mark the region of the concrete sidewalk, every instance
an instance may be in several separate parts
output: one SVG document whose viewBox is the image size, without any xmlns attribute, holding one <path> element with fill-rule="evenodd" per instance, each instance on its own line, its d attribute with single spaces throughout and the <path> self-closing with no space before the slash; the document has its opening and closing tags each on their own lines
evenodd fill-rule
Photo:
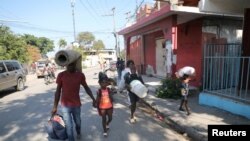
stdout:
<svg viewBox="0 0 250 141">
<path fill-rule="evenodd" d="M 227 125 L 245 124 L 250 125 L 250 119 L 249 119 L 236 115 L 230 113 L 216 108 L 201 105 L 200 106 L 198 102 L 199 92 L 195 93 L 196 94 L 189 95 L 188 104 L 192 115 L 187 116 L 186 113 L 178 111 L 180 100 L 166 99 L 157 98 L 155 95 L 155 91 L 157 87 L 161 85 L 161 79 L 153 77 L 149 77 L 145 76 L 142 76 L 145 83 L 148 87 L 149 93 L 147 97 L 142 100 L 148 105 L 152 108 L 158 111 L 165 117 L 164 122 L 171 126 L 179 132 L 185 134 L 194 140 L 205 141 L 207 140 L 207 131 L 208 125 L 220 124 Z"/>
</svg>

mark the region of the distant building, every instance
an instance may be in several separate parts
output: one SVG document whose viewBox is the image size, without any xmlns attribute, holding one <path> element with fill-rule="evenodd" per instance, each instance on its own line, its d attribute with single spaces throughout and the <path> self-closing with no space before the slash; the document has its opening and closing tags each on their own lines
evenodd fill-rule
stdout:
<svg viewBox="0 0 250 141">
<path fill-rule="evenodd" d="M 83 65 L 87 67 L 93 67 L 99 65 L 100 60 L 106 61 L 108 63 L 111 61 L 115 61 L 117 60 L 116 51 L 113 49 L 104 49 L 102 50 L 89 50 L 85 51 L 86 56 L 86 60 L 84 62 L 83 60 Z"/>
</svg>

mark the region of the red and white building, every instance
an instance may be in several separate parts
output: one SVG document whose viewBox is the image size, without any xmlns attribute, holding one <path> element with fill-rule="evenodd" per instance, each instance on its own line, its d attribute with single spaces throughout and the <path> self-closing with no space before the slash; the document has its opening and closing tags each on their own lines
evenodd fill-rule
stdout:
<svg viewBox="0 0 250 141">
<path fill-rule="evenodd" d="M 192 83 L 195 86 L 200 86 L 202 82 L 203 62 L 203 46 L 208 43 L 237 43 L 242 41 L 243 22 L 244 12 L 244 8 L 250 5 L 247 0 L 239 0 L 241 1 L 229 0 L 224 1 L 218 0 L 163 0 L 159 1 L 156 1 L 154 6 L 146 5 L 141 7 L 137 14 L 135 23 L 119 31 L 119 34 L 124 36 L 126 53 L 126 57 L 135 61 L 137 68 L 141 73 L 145 73 L 148 64 L 153 67 L 156 76 L 165 77 L 169 72 L 172 77 L 175 71 L 184 66 L 191 66 L 195 68 L 197 76 L 196 81 Z M 173 49 L 169 51 L 169 47 Z"/>
<path fill-rule="evenodd" d="M 250 38 L 250 0 L 160 0 L 155 2 L 155 5 L 143 5 L 138 12 L 136 18 L 136 22 L 118 32 L 119 34 L 124 36 L 126 55 L 127 59 L 133 59 L 139 72 L 145 74 L 148 65 L 152 66 L 156 76 L 165 77 L 174 76 L 174 73 L 179 69 L 185 66 L 193 66 L 196 70 L 196 80 L 190 84 L 197 87 L 202 86 L 202 91 L 199 95 L 199 103 L 202 104 L 220 108 L 246 117 L 250 119 Z"/>
</svg>

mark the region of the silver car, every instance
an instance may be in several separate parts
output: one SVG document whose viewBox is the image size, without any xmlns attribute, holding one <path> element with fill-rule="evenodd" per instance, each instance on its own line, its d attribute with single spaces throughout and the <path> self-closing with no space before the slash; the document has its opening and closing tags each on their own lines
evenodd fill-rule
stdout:
<svg viewBox="0 0 250 141">
<path fill-rule="evenodd" d="M 26 80 L 26 74 L 27 74 L 25 70 L 19 61 L 15 60 L 0 60 L 0 91 L 8 88 L 15 87 L 15 89 L 19 91 L 24 89 Z"/>
</svg>

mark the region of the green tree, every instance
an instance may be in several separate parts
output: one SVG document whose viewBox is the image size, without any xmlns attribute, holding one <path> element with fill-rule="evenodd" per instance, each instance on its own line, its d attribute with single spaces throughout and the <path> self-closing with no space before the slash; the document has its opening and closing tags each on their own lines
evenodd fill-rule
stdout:
<svg viewBox="0 0 250 141">
<path fill-rule="evenodd" d="M 98 41 L 94 41 L 92 48 L 92 49 L 97 50 L 98 53 L 98 50 L 104 49 L 105 47 L 104 42 L 103 44 L 102 40 L 96 40 Z"/>
<path fill-rule="evenodd" d="M 39 46 L 39 43 L 38 38 L 33 35 L 28 34 L 24 34 L 22 37 L 28 45 L 31 45 L 37 47 Z"/>
<path fill-rule="evenodd" d="M 85 48 L 89 45 L 91 45 L 95 39 L 95 37 L 92 33 L 88 32 L 80 32 L 77 37 L 77 40 L 80 45 L 80 47 Z"/>
<path fill-rule="evenodd" d="M 59 48 L 65 48 L 67 44 L 68 43 L 64 40 L 66 39 L 60 39 L 58 42 Z"/>
<path fill-rule="evenodd" d="M 51 51 L 53 51 L 53 50 L 55 46 L 54 47 L 54 42 L 51 40 L 45 37 L 40 37 L 39 40 L 39 44 L 38 48 L 39 48 L 42 54 L 46 54 Z"/>
<path fill-rule="evenodd" d="M 54 47 L 54 42 L 51 40 L 45 37 L 35 37 L 34 35 L 24 34 L 22 37 L 28 45 L 31 45 L 37 47 L 40 51 L 42 55 L 46 55 L 48 52 L 53 51 Z"/>
<path fill-rule="evenodd" d="M 27 46 L 28 55 L 29 53 L 30 62 L 34 62 L 39 60 L 40 58 L 41 60 L 41 56 L 40 51 L 37 47 L 30 45 Z"/>
<path fill-rule="evenodd" d="M 19 36 L 14 34 L 8 27 L 4 26 L 0 26 L 0 60 L 9 60 L 11 59 L 18 60 L 23 63 L 26 62 L 28 62 L 29 58 L 29 56 L 27 52 L 27 46 L 24 40 Z"/>
</svg>

